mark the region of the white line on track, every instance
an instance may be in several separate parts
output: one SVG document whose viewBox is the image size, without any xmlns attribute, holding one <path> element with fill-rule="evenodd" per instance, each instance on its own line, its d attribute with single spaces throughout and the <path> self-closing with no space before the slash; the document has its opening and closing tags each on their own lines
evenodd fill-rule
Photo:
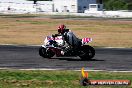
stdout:
<svg viewBox="0 0 132 88">
<path fill-rule="evenodd" d="M 63 68 L 59 69 L 51 69 L 43 68 L 39 69 L 41 68 L 36 69 L 38 68 L 34 69 L 19 69 L 5 68 L 0 68 L 0 70 L 23 70 L 28 71 L 33 70 L 40 71 L 38 70 L 43 71 L 64 71 L 62 70 L 71 71 L 81 71 L 81 69 L 79 70 L 71 70 L 61 69 Z M 129 73 L 127 72 L 131 73 L 132 71 L 116 71 L 102 70 L 84 70 L 86 71 L 99 72 L 118 72 Z"/>
</svg>

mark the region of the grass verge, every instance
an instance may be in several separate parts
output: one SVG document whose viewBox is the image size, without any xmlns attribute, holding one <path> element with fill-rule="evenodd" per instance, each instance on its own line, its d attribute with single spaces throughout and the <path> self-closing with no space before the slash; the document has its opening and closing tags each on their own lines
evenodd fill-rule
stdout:
<svg viewBox="0 0 132 88">
<path fill-rule="evenodd" d="M 12 70 L 0 70 L 0 87 L 3 88 L 85 88 L 81 86 L 80 87 L 79 81 L 81 77 L 81 72 L 71 71 L 39 71 L 41 70 L 34 71 L 32 70 L 28 71 Z M 130 72 L 131 73 L 108 72 L 89 72 L 89 79 L 124 79 L 131 80 L 132 82 L 132 73 Z M 87 88 L 119 88 L 132 88 L 132 85 L 128 85 L 130 86 L 88 86 Z"/>
<path fill-rule="evenodd" d="M 62 18 L 66 18 L 62 16 L 56 16 L 52 17 L 45 15 L 19 14 L 21 15 L 2 15 L 4 14 L 0 15 L 0 44 L 10 44 L 29 45 L 41 45 L 43 42 L 43 37 L 44 39 L 47 35 L 51 35 L 57 33 L 57 29 L 58 25 L 63 24 L 64 24 L 69 28 L 80 38 L 89 37 L 93 38 L 93 40 L 90 44 L 90 45 L 100 47 L 104 46 L 107 47 L 124 47 L 131 48 L 132 46 L 132 36 L 131 38 L 132 32 L 132 20 L 123 20 L 117 19 L 119 20 L 111 19 L 97 19 L 95 18 L 94 20 L 90 19 L 59 19 Z M 71 16 L 72 17 L 65 17 L 68 18 L 75 18 Z"/>
</svg>

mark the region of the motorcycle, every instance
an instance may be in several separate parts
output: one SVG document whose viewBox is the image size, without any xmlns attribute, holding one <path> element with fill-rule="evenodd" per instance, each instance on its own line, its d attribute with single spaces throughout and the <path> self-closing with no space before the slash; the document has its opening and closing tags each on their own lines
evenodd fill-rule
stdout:
<svg viewBox="0 0 132 88">
<path fill-rule="evenodd" d="M 65 46 L 65 42 L 66 43 L 63 39 L 63 36 L 58 36 L 54 38 L 53 36 L 47 36 L 44 41 L 44 43 L 39 49 L 39 55 L 45 58 L 52 58 L 55 54 L 57 58 L 58 57 L 73 57 L 77 56 L 75 57 L 79 56 L 81 59 L 82 60 L 88 60 L 92 59 L 95 55 L 95 50 L 92 46 L 88 45 L 85 45 L 93 40 L 91 39 L 93 38 L 86 38 L 80 39 L 80 44 L 82 45 L 78 46 L 80 47 L 74 48 L 73 47 L 69 45 Z M 63 52 L 64 50 L 65 52 L 65 53 Z"/>
</svg>

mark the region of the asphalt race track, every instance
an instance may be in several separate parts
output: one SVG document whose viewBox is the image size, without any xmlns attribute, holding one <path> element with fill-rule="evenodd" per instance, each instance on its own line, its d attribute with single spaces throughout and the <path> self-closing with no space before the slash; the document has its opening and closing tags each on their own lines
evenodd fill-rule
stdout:
<svg viewBox="0 0 132 88">
<path fill-rule="evenodd" d="M 4 45 L 0 45 L 0 68 L 5 68 L 22 69 L 58 69 L 68 69 L 72 70 L 72 69 L 76 70 L 80 70 L 83 67 L 88 70 L 102 70 L 119 71 L 132 71 L 132 49 L 118 48 L 96 48 L 96 56 L 92 59 L 94 60 L 88 61 L 81 61 L 79 57 L 69 57 L 65 58 L 61 57 L 57 58 L 55 57 L 51 59 L 43 58 L 39 56 L 38 52 L 39 46 L 22 46 Z"/>
</svg>

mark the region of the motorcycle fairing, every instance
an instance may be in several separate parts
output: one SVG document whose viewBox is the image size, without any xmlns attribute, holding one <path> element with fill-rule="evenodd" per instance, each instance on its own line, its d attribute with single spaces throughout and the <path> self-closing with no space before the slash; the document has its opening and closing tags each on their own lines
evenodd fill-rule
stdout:
<svg viewBox="0 0 132 88">
<path fill-rule="evenodd" d="M 55 39 L 51 36 L 47 36 L 44 41 L 44 45 L 49 45 L 49 41 L 51 40 L 56 41 L 57 45 L 59 46 L 63 46 L 64 45 L 64 41 L 62 36 L 59 36 L 55 37 Z"/>
</svg>

